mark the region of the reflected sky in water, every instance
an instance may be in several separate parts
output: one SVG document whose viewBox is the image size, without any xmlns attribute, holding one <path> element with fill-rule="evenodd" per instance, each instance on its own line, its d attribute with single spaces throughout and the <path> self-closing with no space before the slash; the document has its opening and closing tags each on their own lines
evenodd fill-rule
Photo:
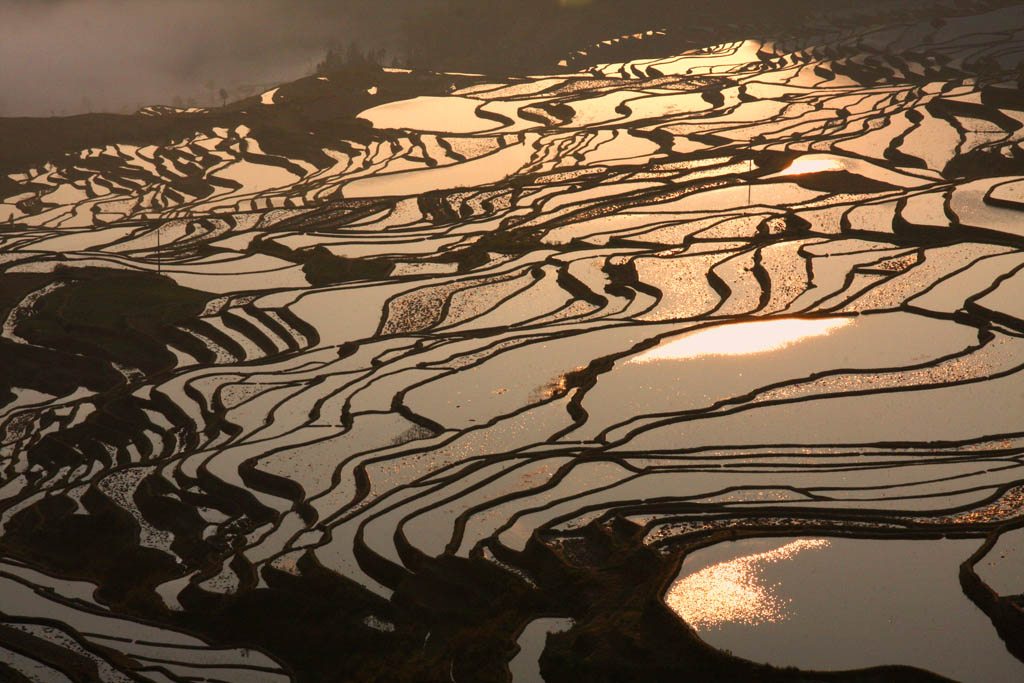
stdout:
<svg viewBox="0 0 1024 683">
<path fill-rule="evenodd" d="M 767 585 L 760 575 L 767 564 L 783 561 L 802 551 L 826 547 L 830 541 L 823 539 L 799 539 L 773 550 L 745 555 L 728 561 L 718 563 L 676 580 L 666 595 L 666 604 L 698 632 L 729 622 L 753 625 L 776 622 L 787 618 L 788 599 L 780 597 L 773 591 L 776 585 Z"/>
<path fill-rule="evenodd" d="M 836 171 L 843 170 L 844 166 L 840 160 L 833 158 L 802 157 L 793 161 L 788 167 L 777 174 L 777 176 L 785 176 L 800 175 L 830 171 Z"/>
<path fill-rule="evenodd" d="M 681 571 L 665 595 L 665 603 L 699 633 L 705 643 L 751 661 L 816 670 L 838 670 L 895 664 L 919 667 L 961 682 L 995 683 L 1024 681 L 1024 664 L 1011 655 L 987 616 L 969 600 L 958 583 L 959 563 L 977 549 L 981 539 L 882 540 L 837 537 L 753 538 L 717 544 L 691 552 L 684 560 Z"/>
<path fill-rule="evenodd" d="M 668 360 L 682 360 L 706 356 L 728 356 L 756 354 L 785 348 L 806 339 L 827 335 L 852 323 L 853 318 L 838 318 L 799 319 L 793 318 L 748 322 L 705 328 L 665 342 L 629 359 L 628 363 L 649 363 Z"/>
</svg>

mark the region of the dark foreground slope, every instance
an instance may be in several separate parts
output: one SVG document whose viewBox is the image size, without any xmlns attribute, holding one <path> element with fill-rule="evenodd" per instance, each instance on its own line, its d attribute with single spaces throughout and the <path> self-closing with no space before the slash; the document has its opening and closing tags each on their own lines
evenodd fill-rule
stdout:
<svg viewBox="0 0 1024 683">
<path fill-rule="evenodd" d="M 756 33 L 698 50 L 658 52 L 671 35 L 642 32 L 578 72 L 580 54 L 546 75 L 501 78 L 366 68 L 310 77 L 215 111 L 188 112 L 155 107 L 136 116 L 0 121 L 5 143 L 0 211 L 0 676 L 15 680 L 507 680 L 523 629 L 542 616 L 571 619 L 571 628 L 548 639 L 536 665 L 548 680 L 928 681 L 1010 663 L 1024 651 L 1014 560 L 1023 517 L 1024 311 L 1024 104 L 1017 65 L 1024 59 L 1024 12 L 981 2 L 935 17 L 880 16 L 789 37 Z M 663 599 L 689 555 L 733 539 L 787 537 L 974 540 L 979 551 L 948 566 L 961 589 L 927 602 L 969 599 L 983 615 L 992 650 L 956 653 L 964 668 L 938 668 L 944 659 L 863 660 L 855 670 L 810 673 L 758 664 L 706 645 L 701 627 Z"/>
</svg>

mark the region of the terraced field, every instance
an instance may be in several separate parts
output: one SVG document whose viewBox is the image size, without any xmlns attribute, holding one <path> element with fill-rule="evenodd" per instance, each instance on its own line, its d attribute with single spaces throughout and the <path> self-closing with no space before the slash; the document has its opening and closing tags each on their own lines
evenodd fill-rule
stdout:
<svg viewBox="0 0 1024 683">
<path fill-rule="evenodd" d="M 529 680 L 542 674 L 549 680 L 811 680 L 788 665 L 819 671 L 812 680 L 1021 680 L 1024 654 L 1024 159 L 1024 8 L 961 2 L 958 16 L 823 28 L 812 36 L 747 39 L 674 55 L 586 65 L 577 51 L 557 74 L 505 79 L 396 70 L 311 77 L 216 111 L 155 108 L 102 125 L 68 119 L 50 157 L 9 167 L 0 191 L 0 577 L 0 678 L 52 681 Z M 767 568 L 810 556 L 833 559 L 814 570 L 836 616 L 881 590 L 882 622 L 943 606 L 939 633 L 896 629 L 885 651 L 866 643 L 874 622 L 822 624 L 759 650 L 755 641 L 777 623 L 799 624 L 800 565 L 772 584 Z M 641 46 L 654 32 L 621 38 Z"/>
</svg>

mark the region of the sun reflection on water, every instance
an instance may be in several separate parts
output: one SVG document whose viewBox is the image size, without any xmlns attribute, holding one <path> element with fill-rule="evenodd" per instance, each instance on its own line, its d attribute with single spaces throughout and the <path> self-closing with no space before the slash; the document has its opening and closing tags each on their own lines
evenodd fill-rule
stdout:
<svg viewBox="0 0 1024 683">
<path fill-rule="evenodd" d="M 786 619 L 789 600 L 772 593 L 776 585 L 765 585 L 760 575 L 765 565 L 785 560 L 804 550 L 824 548 L 830 544 L 827 539 L 798 539 L 774 550 L 739 557 L 729 561 L 716 564 L 676 580 L 665 595 L 665 603 L 695 630 L 706 630 L 728 622 L 752 625 L 780 622 Z"/>
<path fill-rule="evenodd" d="M 724 325 L 702 329 L 663 343 L 629 359 L 627 363 L 647 363 L 666 360 L 681 360 L 706 356 L 746 355 L 778 350 L 805 339 L 827 335 L 853 322 L 852 318 L 838 317 L 832 318 L 800 319 L 796 318 L 776 319 Z"/>
<path fill-rule="evenodd" d="M 822 172 L 843 170 L 844 166 L 840 160 L 834 158 L 809 156 L 796 159 L 785 169 L 776 174 L 776 176 L 783 176 L 798 175 Z"/>
</svg>

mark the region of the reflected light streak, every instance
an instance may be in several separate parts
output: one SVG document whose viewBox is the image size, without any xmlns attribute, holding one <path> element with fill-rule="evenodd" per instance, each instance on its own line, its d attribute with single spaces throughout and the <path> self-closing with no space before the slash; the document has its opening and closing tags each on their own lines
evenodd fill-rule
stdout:
<svg viewBox="0 0 1024 683">
<path fill-rule="evenodd" d="M 783 176 L 798 175 L 828 171 L 844 170 L 844 166 L 840 160 L 833 158 L 827 158 L 808 156 L 796 159 L 785 169 L 776 174 L 776 177 Z"/>
<path fill-rule="evenodd" d="M 760 353 L 781 349 L 806 339 L 826 335 L 853 322 L 852 317 L 807 319 L 787 318 L 731 324 L 702 329 L 656 346 L 629 359 L 627 363 L 647 363 L 665 360 L 681 360 L 706 356 L 744 355 Z"/>
<path fill-rule="evenodd" d="M 750 625 L 779 622 L 788 618 L 787 609 L 790 600 L 772 594 L 777 585 L 764 585 L 760 574 L 765 565 L 785 560 L 804 550 L 825 548 L 830 543 L 825 539 L 798 539 L 775 550 L 743 556 L 729 561 L 716 564 L 676 580 L 665 595 L 665 603 L 688 624 L 697 631 L 704 630 L 726 623 L 738 623 Z"/>
</svg>

